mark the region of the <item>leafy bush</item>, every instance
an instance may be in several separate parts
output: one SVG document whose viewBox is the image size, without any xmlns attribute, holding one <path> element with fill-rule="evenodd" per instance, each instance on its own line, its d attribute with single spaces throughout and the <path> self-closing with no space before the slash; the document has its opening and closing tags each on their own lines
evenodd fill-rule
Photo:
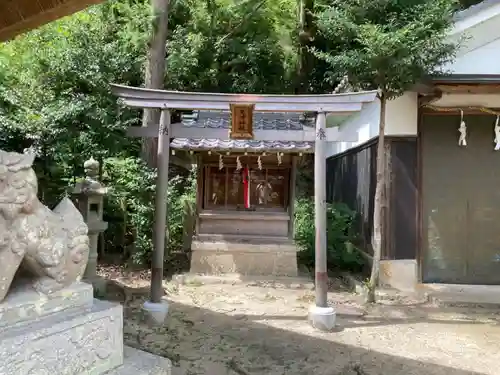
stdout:
<svg viewBox="0 0 500 375">
<path fill-rule="evenodd" d="M 150 262 L 153 245 L 153 237 L 155 202 L 155 191 L 156 171 L 150 168 L 141 160 L 137 158 L 130 157 L 125 159 L 111 158 L 105 160 L 103 177 L 105 184 L 111 188 L 105 203 L 105 218 L 109 223 L 109 228 L 105 233 L 107 251 L 122 252 L 136 264 L 146 264 Z M 185 207 L 194 205 L 195 195 L 195 180 L 192 173 L 187 177 L 177 175 L 170 179 L 167 196 L 168 212 L 167 226 L 168 236 L 166 247 L 168 253 L 182 249 L 185 214 Z"/>
<path fill-rule="evenodd" d="M 364 260 L 359 250 L 354 245 L 356 238 L 356 233 L 354 232 L 353 225 L 356 215 L 354 211 L 350 210 L 345 204 L 331 204 L 327 203 L 327 261 L 328 269 L 338 269 L 356 272 L 360 272 L 364 264 Z M 315 235 L 314 202 L 312 198 L 300 198 L 295 203 L 295 239 L 296 243 L 299 248 L 298 258 L 300 263 L 311 269 L 314 267 L 315 259 Z"/>
</svg>

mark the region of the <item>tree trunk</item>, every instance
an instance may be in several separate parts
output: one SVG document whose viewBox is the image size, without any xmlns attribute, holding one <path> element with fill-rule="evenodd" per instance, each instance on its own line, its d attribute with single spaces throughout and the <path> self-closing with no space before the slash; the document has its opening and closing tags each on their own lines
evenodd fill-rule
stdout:
<svg viewBox="0 0 500 375">
<path fill-rule="evenodd" d="M 162 89 L 164 85 L 166 50 L 166 45 L 168 30 L 169 6 L 170 0 L 151 0 L 151 5 L 153 13 L 153 17 L 151 35 L 148 46 L 147 60 L 145 70 L 145 87 L 152 89 Z M 147 138 L 143 140 L 142 153 L 142 158 L 152 167 L 156 166 L 156 160 L 157 138 Z M 158 125 L 160 118 L 160 109 L 144 109 L 142 123 L 143 127 Z"/>
<path fill-rule="evenodd" d="M 299 21 L 300 25 L 298 57 L 297 72 L 297 82 L 295 86 L 295 94 L 307 94 L 309 91 L 309 77 L 310 77 L 314 62 L 314 55 L 308 50 L 308 46 L 311 45 L 316 33 L 315 24 L 313 15 L 314 5 L 314 0 L 299 0 Z"/>
<path fill-rule="evenodd" d="M 366 296 L 366 303 L 374 303 L 376 299 L 375 296 L 375 291 L 379 281 L 380 265 L 382 250 L 382 241 L 384 210 L 387 205 L 385 190 L 387 175 L 386 167 L 385 142 L 385 131 L 386 95 L 383 93 L 379 96 L 381 104 L 379 127 L 379 136 L 377 150 L 376 181 L 376 186 L 374 207 L 373 228 L 372 238 L 373 258 L 371 275 Z"/>
</svg>

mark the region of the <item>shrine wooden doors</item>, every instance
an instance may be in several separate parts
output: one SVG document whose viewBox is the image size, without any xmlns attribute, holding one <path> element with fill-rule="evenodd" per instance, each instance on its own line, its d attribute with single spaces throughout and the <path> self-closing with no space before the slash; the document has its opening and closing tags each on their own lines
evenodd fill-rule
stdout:
<svg viewBox="0 0 500 375">
<path fill-rule="evenodd" d="M 423 218 L 422 241 L 422 282 L 456 283 L 463 284 L 500 284 L 500 151 L 494 151 L 494 128 L 495 117 L 485 115 L 465 116 L 467 127 L 467 147 L 458 146 L 460 116 L 436 115 L 425 115 L 420 126 L 422 173 L 422 214 Z"/>
</svg>

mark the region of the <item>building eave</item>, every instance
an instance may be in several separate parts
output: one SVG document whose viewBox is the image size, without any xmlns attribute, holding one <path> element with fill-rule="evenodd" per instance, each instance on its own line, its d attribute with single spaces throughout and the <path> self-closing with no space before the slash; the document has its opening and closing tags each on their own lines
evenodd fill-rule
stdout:
<svg viewBox="0 0 500 375">
<path fill-rule="evenodd" d="M 450 74 L 452 75 L 447 75 L 436 77 L 431 78 L 430 81 L 434 84 L 468 84 L 472 85 L 481 84 L 500 84 L 500 75 L 496 74 Z"/>
<path fill-rule="evenodd" d="M 104 0 L 67 0 L 49 1 L 45 0 L 29 1 L 22 1 L 8 0 L 0 2 L 0 42 L 10 40 L 18 35 L 60 18 L 64 17 L 84 9 L 91 5 L 100 3 Z"/>
<path fill-rule="evenodd" d="M 481 13 L 490 12 L 491 14 L 491 8 L 494 8 L 500 5 L 500 0 L 485 0 L 477 4 L 471 6 L 466 9 L 460 11 L 455 14 L 454 18 L 455 24 L 470 19 L 474 16 L 480 15 Z"/>
<path fill-rule="evenodd" d="M 450 32 L 450 36 L 457 35 L 462 33 L 499 16 L 500 16 L 500 0 L 486 0 L 482 2 L 462 11 L 456 13 L 454 17 L 454 25 Z"/>
<path fill-rule="evenodd" d="M 486 0 L 476 5 L 472 6 L 465 10 L 456 13 L 454 17 L 454 23 L 448 34 L 448 40 L 453 43 L 458 43 L 459 47 L 456 53 L 456 60 L 468 53 L 484 46 L 498 39 L 500 36 L 498 25 L 500 21 L 500 0 Z"/>
</svg>

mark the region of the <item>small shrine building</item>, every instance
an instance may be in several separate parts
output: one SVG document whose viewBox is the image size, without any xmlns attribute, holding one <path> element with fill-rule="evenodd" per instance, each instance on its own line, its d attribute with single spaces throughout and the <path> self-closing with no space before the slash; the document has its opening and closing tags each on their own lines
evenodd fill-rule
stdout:
<svg viewBox="0 0 500 375">
<path fill-rule="evenodd" d="M 326 152 L 330 142 L 355 142 L 359 138 L 356 132 L 341 132 L 337 125 L 342 122 L 357 121 L 364 106 L 376 100 L 376 91 L 341 94 L 313 95 L 270 95 L 203 93 L 158 90 L 112 85 L 113 92 L 127 105 L 132 107 L 161 109 L 160 125 L 129 128 L 129 135 L 139 137 L 158 137 L 158 174 L 155 249 L 159 261 L 163 250 L 166 209 L 163 202 L 168 180 L 168 163 L 171 153 L 187 153 L 195 156 L 198 166 L 197 187 L 196 232 L 192 246 L 191 272 L 207 274 L 235 273 L 245 275 L 293 276 L 297 274 L 296 247 L 293 240 L 293 211 L 297 165 L 300 158 L 314 152 L 315 178 L 315 209 L 317 268 L 316 277 L 324 284 L 326 273 Z M 192 115 L 182 115 L 180 121 L 172 123 L 171 110 L 192 112 Z"/>
<path fill-rule="evenodd" d="M 296 247 L 293 241 L 294 234 L 293 221 L 297 163 L 303 156 L 314 152 L 314 141 L 282 141 L 276 140 L 262 141 L 250 139 L 231 139 L 245 137 L 243 122 L 242 134 L 230 134 L 232 121 L 230 111 L 197 111 L 193 116 L 183 116 L 182 123 L 192 129 L 224 129 L 227 133 L 227 139 L 199 139 L 173 138 L 170 144 L 173 153 L 185 152 L 196 153 L 198 169 L 197 184 L 197 211 L 195 235 L 192 246 L 191 272 L 207 274 L 232 273 L 258 275 L 292 276 L 297 274 Z M 297 113 L 253 113 L 246 111 L 245 115 L 253 117 L 252 128 L 256 130 L 278 131 L 282 130 L 299 132 L 315 126 L 315 115 L 307 116 Z"/>
</svg>

